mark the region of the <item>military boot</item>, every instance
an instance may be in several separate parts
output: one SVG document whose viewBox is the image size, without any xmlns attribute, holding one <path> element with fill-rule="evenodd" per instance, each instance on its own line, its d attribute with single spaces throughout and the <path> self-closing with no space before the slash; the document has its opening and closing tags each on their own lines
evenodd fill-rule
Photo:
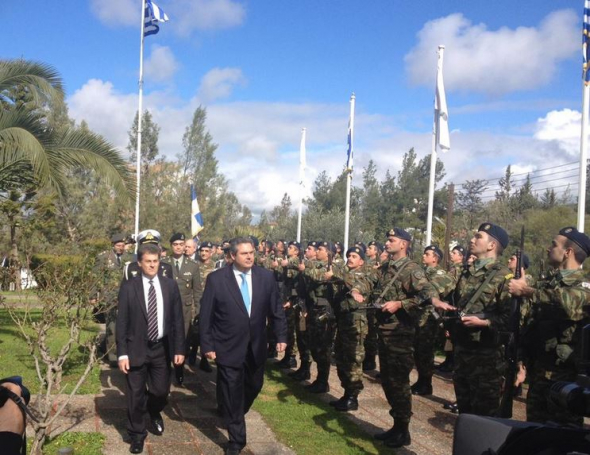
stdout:
<svg viewBox="0 0 590 455">
<path fill-rule="evenodd" d="M 432 379 L 430 377 L 429 379 L 419 378 L 417 382 L 411 386 L 411 394 L 416 395 L 423 396 L 432 395 L 433 391 L 432 383 Z"/>
<path fill-rule="evenodd" d="M 356 395 L 352 394 L 345 394 L 345 399 L 333 406 L 337 411 L 346 412 L 356 410 L 358 410 L 358 400 Z"/>
<path fill-rule="evenodd" d="M 294 368 L 297 366 L 297 362 L 295 356 L 289 355 L 285 355 L 282 360 L 277 363 L 278 368 L 289 369 Z"/>
<path fill-rule="evenodd" d="M 405 422 L 395 421 L 394 425 L 393 430 L 389 438 L 385 440 L 385 446 L 392 448 L 397 448 L 411 444 L 411 437 L 409 431 L 409 422 Z"/>
<path fill-rule="evenodd" d="M 300 381 L 309 380 L 311 375 L 310 372 L 310 365 L 312 365 L 308 362 L 302 362 L 300 366 L 296 371 L 288 373 L 288 376 L 298 381 Z"/>
<path fill-rule="evenodd" d="M 365 356 L 364 361 L 363 359 L 362 367 L 363 371 L 371 371 L 376 369 L 376 365 L 375 356 Z"/>
<path fill-rule="evenodd" d="M 311 384 L 305 387 L 308 392 L 317 394 L 329 392 L 330 388 L 328 383 L 329 369 L 328 372 L 324 371 L 318 371 L 318 375 L 315 381 Z"/>
<path fill-rule="evenodd" d="M 389 440 L 388 439 L 393 436 L 395 428 L 393 427 L 388 430 L 376 434 L 372 437 L 376 440 L 383 441 Z"/>
</svg>

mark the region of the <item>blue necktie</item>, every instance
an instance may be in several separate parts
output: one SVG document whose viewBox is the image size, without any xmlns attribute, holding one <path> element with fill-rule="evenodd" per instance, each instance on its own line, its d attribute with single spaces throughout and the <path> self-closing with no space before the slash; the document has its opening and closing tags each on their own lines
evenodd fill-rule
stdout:
<svg viewBox="0 0 590 455">
<path fill-rule="evenodd" d="M 250 315 L 251 309 L 251 307 L 250 296 L 245 272 L 240 274 L 242 281 L 240 289 L 248 315 Z"/>
</svg>

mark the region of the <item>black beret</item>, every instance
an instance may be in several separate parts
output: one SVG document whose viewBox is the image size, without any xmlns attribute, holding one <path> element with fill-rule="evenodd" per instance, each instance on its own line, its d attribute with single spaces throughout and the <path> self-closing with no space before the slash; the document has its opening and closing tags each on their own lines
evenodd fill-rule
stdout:
<svg viewBox="0 0 590 455">
<path fill-rule="evenodd" d="M 335 244 L 334 245 L 338 248 L 342 249 L 342 242 L 338 241 L 333 243 Z"/>
<path fill-rule="evenodd" d="M 347 250 L 346 255 L 347 259 L 350 253 L 355 253 L 359 255 L 364 261 L 365 257 L 365 251 L 361 248 L 360 247 L 355 245 Z"/>
<path fill-rule="evenodd" d="M 310 246 L 317 249 L 319 245 L 317 244 L 320 242 L 314 241 L 310 241 L 309 243 L 308 241 L 307 247 L 311 247 Z"/>
<path fill-rule="evenodd" d="M 252 241 L 253 242 L 255 247 L 257 248 L 259 245 L 259 241 L 257 237 L 253 235 L 250 235 L 249 237 Z"/>
<path fill-rule="evenodd" d="M 184 234 L 182 233 L 174 233 L 171 237 L 169 242 L 172 243 L 180 240 L 185 241 L 186 239 Z"/>
<path fill-rule="evenodd" d="M 382 252 L 384 248 L 382 244 L 374 240 L 368 243 L 368 247 L 373 246 L 375 246 L 379 252 Z"/>
<path fill-rule="evenodd" d="M 209 241 L 205 241 L 201 243 L 198 249 L 200 250 L 204 248 L 213 248 L 213 244 Z"/>
<path fill-rule="evenodd" d="M 590 256 L 590 238 L 583 233 L 578 231 L 575 227 L 565 227 L 559 231 L 559 235 L 564 236 L 575 243 L 585 252 L 587 256 Z"/>
<path fill-rule="evenodd" d="M 274 247 L 274 243 L 272 241 L 268 240 L 266 240 L 265 243 L 265 247 L 271 249 Z"/>
<path fill-rule="evenodd" d="M 464 247 L 460 245 L 457 245 L 450 250 L 452 251 L 456 251 L 460 252 L 464 257 L 465 255 L 465 249 Z"/>
<path fill-rule="evenodd" d="M 437 246 L 433 245 L 429 245 L 424 249 L 424 253 L 426 253 L 428 251 L 433 251 L 441 260 L 443 257 L 443 252 Z"/>
<path fill-rule="evenodd" d="M 355 244 L 354 245 L 359 247 L 363 249 L 366 253 L 367 246 L 362 242 L 355 242 Z"/>
<path fill-rule="evenodd" d="M 392 236 L 411 242 L 412 238 L 410 234 L 406 231 L 400 228 L 395 227 L 387 232 L 386 236 L 388 237 Z"/>
<path fill-rule="evenodd" d="M 522 266 L 525 270 L 529 268 L 530 264 L 530 260 L 528 256 L 527 255 L 523 253 L 521 258 Z"/>
<path fill-rule="evenodd" d="M 114 234 L 111 238 L 111 243 L 115 244 L 116 243 L 125 242 L 125 235 L 121 233 L 117 233 L 119 234 Z"/>
<path fill-rule="evenodd" d="M 323 247 L 325 248 L 333 254 L 337 253 L 336 252 L 336 247 L 334 243 L 326 241 L 320 241 L 316 243 L 319 249 L 319 247 Z"/>
<path fill-rule="evenodd" d="M 485 232 L 489 235 L 501 243 L 499 244 L 504 248 L 506 248 L 509 242 L 509 237 L 507 233 L 504 229 L 499 226 L 495 225 L 491 223 L 484 223 L 479 226 L 478 231 Z"/>
<path fill-rule="evenodd" d="M 293 246 L 299 249 L 300 251 L 301 247 L 301 244 L 299 242 L 295 241 L 290 241 L 288 244 L 288 246 Z"/>
</svg>

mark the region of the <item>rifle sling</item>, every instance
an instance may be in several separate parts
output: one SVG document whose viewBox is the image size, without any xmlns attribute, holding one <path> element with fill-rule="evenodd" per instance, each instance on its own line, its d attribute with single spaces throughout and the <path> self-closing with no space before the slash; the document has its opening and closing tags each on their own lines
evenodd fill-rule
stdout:
<svg viewBox="0 0 590 455">
<path fill-rule="evenodd" d="M 399 268 L 393 277 L 388 283 L 387 285 L 383 290 L 376 301 L 376 302 L 380 302 L 393 285 L 394 283 L 397 279 L 406 266 L 412 261 L 410 260 L 409 260 Z"/>
<path fill-rule="evenodd" d="M 468 311 L 479 298 L 483 291 L 486 286 L 494 279 L 500 269 L 495 268 L 486 278 L 482 284 L 478 288 L 474 294 L 472 295 L 462 311 L 468 315 L 469 315 Z"/>
</svg>

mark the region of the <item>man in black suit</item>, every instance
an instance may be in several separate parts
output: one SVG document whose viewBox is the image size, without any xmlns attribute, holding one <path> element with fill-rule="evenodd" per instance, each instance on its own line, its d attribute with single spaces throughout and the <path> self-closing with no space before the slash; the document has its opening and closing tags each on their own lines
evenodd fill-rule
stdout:
<svg viewBox="0 0 590 455">
<path fill-rule="evenodd" d="M 141 275 L 123 282 L 118 295 L 118 313 L 116 326 L 117 353 L 119 368 L 127 376 L 128 432 L 131 438 L 130 453 L 141 453 L 147 433 L 144 418 L 146 408 L 154 425 L 153 433 L 161 435 L 164 430 L 164 424 L 160 413 L 166 405 L 170 387 L 171 359 L 176 366 L 184 362 L 185 346 L 185 337 L 182 304 L 178 287 L 173 279 L 158 275 L 160 264 L 160 248 L 153 244 L 143 244 L 138 251 L 138 264 L 141 270 Z"/>
<path fill-rule="evenodd" d="M 264 376 L 264 364 L 267 357 L 267 346 L 266 327 L 268 319 L 274 329 L 277 341 L 277 351 L 282 352 L 286 347 L 286 322 L 277 284 L 272 272 L 259 267 L 254 267 L 254 244 L 251 238 L 238 238 L 231 241 L 230 251 L 233 262 L 232 267 L 225 267 L 209 274 L 202 299 L 199 326 L 200 330 L 201 350 L 208 359 L 216 360 L 218 371 L 218 402 L 228 430 L 229 444 L 225 453 L 229 455 L 237 455 L 246 444 L 245 416 L 262 387 Z"/>
</svg>

